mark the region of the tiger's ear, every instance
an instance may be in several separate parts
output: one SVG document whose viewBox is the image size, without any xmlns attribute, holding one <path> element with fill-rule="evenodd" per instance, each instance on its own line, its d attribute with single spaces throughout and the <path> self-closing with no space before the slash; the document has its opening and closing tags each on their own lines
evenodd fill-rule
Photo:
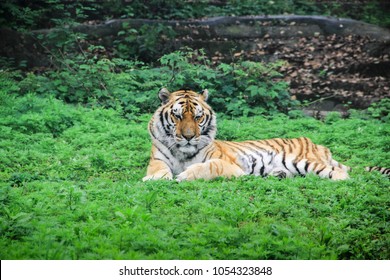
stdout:
<svg viewBox="0 0 390 280">
<path fill-rule="evenodd" d="M 166 88 L 161 88 L 163 89 L 160 89 L 159 93 L 159 97 L 162 103 L 162 104 L 166 104 L 167 103 L 169 99 L 170 93 Z"/>
<path fill-rule="evenodd" d="M 207 89 L 205 89 L 199 94 L 203 97 L 204 101 L 207 101 L 209 93 Z"/>
</svg>

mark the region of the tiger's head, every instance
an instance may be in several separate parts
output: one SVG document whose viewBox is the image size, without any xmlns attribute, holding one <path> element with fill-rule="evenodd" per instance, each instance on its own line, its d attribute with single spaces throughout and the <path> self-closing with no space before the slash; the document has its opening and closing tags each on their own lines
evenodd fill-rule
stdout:
<svg viewBox="0 0 390 280">
<path fill-rule="evenodd" d="M 208 90 L 203 90 L 200 94 L 190 90 L 181 90 L 170 93 L 167 89 L 164 88 L 159 91 L 159 97 L 162 103 L 156 112 L 149 128 L 152 137 L 162 143 L 176 156 L 180 155 L 185 158 L 193 157 L 198 151 L 214 140 L 216 132 L 216 118 L 215 114 L 211 108 L 206 102 L 208 95 Z"/>
</svg>

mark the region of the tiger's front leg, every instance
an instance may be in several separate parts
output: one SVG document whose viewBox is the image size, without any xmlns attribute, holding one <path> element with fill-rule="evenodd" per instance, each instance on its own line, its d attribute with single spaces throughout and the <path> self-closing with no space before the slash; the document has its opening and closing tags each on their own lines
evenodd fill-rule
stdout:
<svg viewBox="0 0 390 280">
<path fill-rule="evenodd" d="M 147 171 L 147 175 L 142 179 L 143 181 L 154 180 L 164 179 L 171 180 L 173 179 L 172 171 L 169 167 L 164 161 L 156 159 L 152 159 L 149 164 Z"/>
<path fill-rule="evenodd" d="M 243 176 L 245 173 L 238 165 L 219 159 L 212 159 L 202 163 L 197 163 L 190 166 L 184 171 L 177 176 L 176 180 L 180 182 L 181 181 L 186 180 L 203 179 L 210 180 L 220 176 L 227 177 L 227 178 Z"/>
</svg>

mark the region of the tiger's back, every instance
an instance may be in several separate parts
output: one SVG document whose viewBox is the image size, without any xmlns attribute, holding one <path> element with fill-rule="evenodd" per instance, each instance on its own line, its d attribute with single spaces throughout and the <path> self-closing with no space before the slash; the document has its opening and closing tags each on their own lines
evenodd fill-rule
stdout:
<svg viewBox="0 0 390 280">
<path fill-rule="evenodd" d="M 290 177 L 297 175 L 303 176 L 309 173 L 313 173 L 325 178 L 330 178 L 336 180 L 347 179 L 349 167 L 341 164 L 332 158 L 330 150 L 322 146 L 314 144 L 310 139 L 302 137 L 303 138 L 287 139 L 278 138 L 266 140 L 237 142 L 223 141 L 215 140 L 205 151 L 203 157 L 198 164 L 178 175 L 178 180 L 190 180 L 200 178 L 210 179 L 221 176 L 228 177 L 245 175 L 266 176 L 276 176 L 281 178 Z"/>
</svg>

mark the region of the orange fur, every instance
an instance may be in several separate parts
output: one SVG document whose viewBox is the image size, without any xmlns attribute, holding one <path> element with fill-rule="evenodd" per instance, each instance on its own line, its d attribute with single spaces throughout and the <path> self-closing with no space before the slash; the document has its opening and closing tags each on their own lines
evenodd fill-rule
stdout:
<svg viewBox="0 0 390 280">
<path fill-rule="evenodd" d="M 182 90 L 170 93 L 166 89 L 162 89 L 159 94 L 162 103 L 153 116 L 149 124 L 149 130 L 153 143 L 151 157 L 146 175 L 143 180 L 172 179 L 176 176 L 176 180 L 211 179 L 221 176 L 230 178 L 251 174 L 261 176 L 269 176 L 288 177 L 296 175 L 305 175 L 309 173 L 314 173 L 321 177 L 337 180 L 343 180 L 349 177 L 347 172 L 350 168 L 335 161 L 332 157 L 329 149 L 315 144 L 308 138 L 283 139 L 279 138 L 265 140 L 236 142 L 214 140 L 216 132 L 216 117 L 210 106 L 206 103 L 208 92 L 197 93 L 189 90 Z"/>
</svg>

